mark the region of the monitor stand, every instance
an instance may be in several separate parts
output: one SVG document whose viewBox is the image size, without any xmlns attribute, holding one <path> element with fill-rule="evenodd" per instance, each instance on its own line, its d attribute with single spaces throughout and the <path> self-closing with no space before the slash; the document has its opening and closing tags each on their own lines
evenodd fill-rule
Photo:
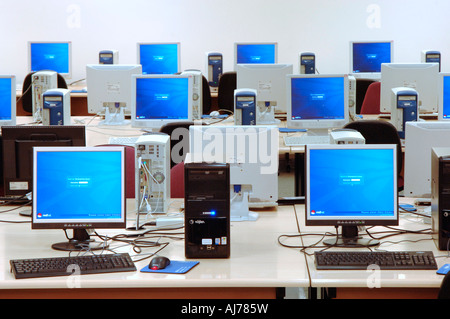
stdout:
<svg viewBox="0 0 450 319">
<path fill-rule="evenodd" d="M 115 107 L 105 106 L 105 120 L 101 121 L 98 125 L 112 125 L 117 126 L 126 125 L 130 123 L 132 121 L 128 120 L 125 120 L 125 116 L 124 112 L 125 108 L 123 105 L 115 106 L 117 105 L 113 106 Z"/>
<path fill-rule="evenodd" d="M 62 242 L 53 244 L 52 247 L 53 249 L 63 251 L 85 251 L 100 250 L 105 249 L 109 246 L 104 242 L 96 242 L 92 239 L 90 239 L 90 236 L 86 229 L 74 229 L 73 232 L 74 233 L 73 237 L 66 242 Z"/>
<path fill-rule="evenodd" d="M 325 240 L 322 242 L 326 245 L 340 247 L 355 247 L 353 248 L 362 247 L 367 247 L 379 245 L 380 242 L 378 240 L 370 238 L 363 238 L 358 235 L 358 226 L 342 226 L 342 234 L 330 239 Z"/>
<path fill-rule="evenodd" d="M 230 221 L 256 221 L 260 215 L 257 213 L 249 210 L 249 192 L 245 191 L 241 191 L 237 192 L 233 192 L 231 195 L 230 204 Z"/>
<path fill-rule="evenodd" d="M 267 101 L 266 102 L 262 101 L 264 102 L 258 102 L 257 111 L 256 110 L 257 115 L 256 124 L 261 125 L 267 125 L 276 124 L 280 123 L 280 120 L 275 118 L 274 108 L 272 103 Z"/>
</svg>

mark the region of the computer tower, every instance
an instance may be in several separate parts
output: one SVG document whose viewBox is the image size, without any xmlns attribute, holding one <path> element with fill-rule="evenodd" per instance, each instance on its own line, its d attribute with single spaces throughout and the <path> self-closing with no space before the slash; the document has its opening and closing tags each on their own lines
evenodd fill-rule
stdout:
<svg viewBox="0 0 450 319">
<path fill-rule="evenodd" d="M 211 93 L 212 92 L 217 93 L 218 91 L 218 87 L 220 78 L 223 72 L 223 56 L 221 53 L 215 52 L 208 52 L 206 53 L 207 57 L 207 79 L 210 86 Z"/>
<path fill-rule="evenodd" d="M 101 50 L 99 53 L 99 64 L 119 64 L 119 54 L 118 50 Z"/>
<path fill-rule="evenodd" d="M 300 73 L 301 74 L 314 74 L 316 73 L 315 62 L 315 54 L 310 52 L 303 52 L 305 53 L 300 53 L 299 57 Z"/>
<path fill-rule="evenodd" d="M 58 88 L 57 72 L 51 71 L 37 71 L 32 76 L 32 88 L 31 86 L 32 94 L 32 114 L 34 122 L 41 122 L 43 115 L 43 94 L 48 90 Z"/>
<path fill-rule="evenodd" d="M 235 125 L 256 125 L 256 117 L 257 91 L 253 89 L 248 89 L 243 88 L 234 90 L 234 117 Z"/>
<path fill-rule="evenodd" d="M 67 89 L 52 89 L 46 91 L 43 95 L 43 110 L 42 125 L 71 125 L 71 108 L 70 91 Z"/>
<path fill-rule="evenodd" d="M 135 167 L 136 171 L 135 182 L 135 189 L 136 207 L 139 207 L 139 212 L 154 213 L 167 213 L 170 197 L 170 136 L 164 133 L 152 133 L 140 136 L 135 143 L 136 160 Z"/>
<path fill-rule="evenodd" d="M 424 63 L 438 63 L 439 65 L 439 73 L 441 70 L 441 53 L 440 51 L 430 50 L 423 50 L 421 54 L 421 62 Z"/>
<path fill-rule="evenodd" d="M 432 230 L 432 237 L 436 245 L 439 250 L 448 250 L 448 245 L 450 242 L 450 147 L 435 147 L 431 149 L 431 204 Z"/>
<path fill-rule="evenodd" d="M 186 258 L 230 258 L 230 169 L 229 164 L 219 163 L 185 163 L 185 254 Z"/>
</svg>

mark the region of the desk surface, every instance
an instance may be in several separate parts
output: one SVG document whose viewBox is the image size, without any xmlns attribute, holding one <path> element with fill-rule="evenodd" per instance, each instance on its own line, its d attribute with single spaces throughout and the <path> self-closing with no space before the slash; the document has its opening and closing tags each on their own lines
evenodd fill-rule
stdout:
<svg viewBox="0 0 450 319">
<path fill-rule="evenodd" d="M 137 271 L 133 272 L 79 276 L 78 281 L 80 288 L 151 288 L 216 287 L 306 287 L 310 284 L 304 257 L 296 251 L 283 248 L 276 241 L 280 234 L 288 232 L 298 232 L 292 206 L 282 206 L 270 211 L 260 211 L 260 218 L 255 222 L 231 222 L 231 257 L 227 259 L 200 259 L 200 264 L 184 275 L 144 273 L 138 271 L 148 264 L 151 258 L 136 262 Z M 10 271 L 9 260 L 16 259 L 58 256 L 67 256 L 67 253 L 52 250 L 51 244 L 66 240 L 64 232 L 60 230 L 32 230 L 30 223 L 12 224 L 0 222 L 0 289 L 32 289 L 67 288 L 75 279 L 68 277 L 54 277 L 16 280 Z M 175 240 L 162 237 L 159 242 L 170 242 L 159 254 L 174 260 L 186 260 L 184 254 L 184 240 Z M 124 245 L 119 242 L 112 242 L 111 247 L 117 252 L 128 252 L 135 261 L 160 248 L 144 248 L 140 254 L 136 254 L 129 245 Z M 29 221 L 29 217 L 19 216 L 18 212 L 31 208 L 22 208 L 13 212 L 2 213 L 2 220 Z M 96 230 L 100 235 L 110 235 L 135 232 L 122 230 Z M 175 200 L 170 209 L 177 211 L 183 200 Z M 128 200 L 128 211 L 134 211 L 134 200 Z M 3 211 L 12 207 L 1 207 Z M 184 238 L 183 234 L 177 236 Z M 133 216 L 131 222 L 135 221 Z"/>
</svg>

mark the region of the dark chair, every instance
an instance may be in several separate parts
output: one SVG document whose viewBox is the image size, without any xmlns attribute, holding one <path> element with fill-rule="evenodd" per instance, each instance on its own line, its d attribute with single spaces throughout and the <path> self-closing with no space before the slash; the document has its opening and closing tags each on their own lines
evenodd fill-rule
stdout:
<svg viewBox="0 0 450 319">
<path fill-rule="evenodd" d="M 180 162 L 173 167 L 171 168 L 170 183 L 171 181 L 170 188 L 171 194 L 171 198 L 184 198 L 184 185 L 185 187 L 184 178 L 184 162 Z"/>
<path fill-rule="evenodd" d="M 22 106 L 23 110 L 27 112 L 32 113 L 32 92 L 31 88 L 32 80 L 32 75 L 36 72 L 32 72 L 28 74 L 27 74 L 25 78 L 24 79 L 22 89 L 22 98 L 21 96 Z M 68 87 L 66 82 L 63 76 L 58 73 L 57 76 L 57 87 L 67 89 Z"/>
<path fill-rule="evenodd" d="M 360 121 L 350 122 L 343 127 L 346 128 L 353 129 L 361 133 L 361 134 L 365 139 L 367 144 L 397 144 L 397 156 L 398 186 L 399 190 L 403 189 L 404 184 L 402 175 L 403 161 L 403 157 L 401 141 L 396 128 L 390 122 L 382 120 L 358 120 Z"/>
<path fill-rule="evenodd" d="M 441 283 L 441 284 L 438 295 L 438 299 L 450 299 L 450 272 L 448 272 L 444 277 Z"/>
<path fill-rule="evenodd" d="M 217 99 L 219 109 L 225 109 L 234 112 L 234 91 L 237 86 L 237 75 L 235 71 L 229 71 L 231 72 L 226 72 L 222 74 L 219 81 L 218 92 L 218 101 Z"/>
<path fill-rule="evenodd" d="M 356 79 L 356 104 L 355 106 L 356 114 L 361 114 L 361 110 L 362 106 L 367 90 L 370 85 L 371 84 L 375 82 L 374 80 L 366 79 Z"/>
<path fill-rule="evenodd" d="M 182 161 L 184 161 L 186 155 L 189 149 L 189 127 L 195 123 L 192 121 L 178 121 L 163 125 L 158 132 L 167 133 L 171 138 L 170 140 L 171 168 Z M 173 134 L 176 129 L 176 134 Z"/>
<path fill-rule="evenodd" d="M 125 171 L 126 177 L 126 198 L 135 198 L 135 149 L 133 146 L 123 145 L 107 144 L 103 144 L 101 145 L 95 145 L 98 146 L 120 146 L 125 147 L 125 159 L 126 167 Z"/>
<path fill-rule="evenodd" d="M 370 84 L 366 92 L 361 108 L 360 114 L 379 114 L 381 113 L 380 108 L 380 100 L 381 82 L 375 82 L 371 84 Z"/>
</svg>

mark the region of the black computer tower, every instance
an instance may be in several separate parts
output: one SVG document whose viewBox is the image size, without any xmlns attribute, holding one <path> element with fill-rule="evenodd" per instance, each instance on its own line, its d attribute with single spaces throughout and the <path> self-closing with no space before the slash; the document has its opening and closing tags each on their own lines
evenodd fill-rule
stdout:
<svg viewBox="0 0 450 319">
<path fill-rule="evenodd" d="M 432 148 L 431 153 L 431 201 L 432 233 L 432 237 L 436 245 L 439 250 L 447 250 L 450 243 L 450 147 L 438 147 L 436 148 Z"/>
<path fill-rule="evenodd" d="M 185 163 L 185 254 L 186 258 L 229 258 L 230 254 L 230 169 L 229 164 L 213 163 Z"/>
</svg>

